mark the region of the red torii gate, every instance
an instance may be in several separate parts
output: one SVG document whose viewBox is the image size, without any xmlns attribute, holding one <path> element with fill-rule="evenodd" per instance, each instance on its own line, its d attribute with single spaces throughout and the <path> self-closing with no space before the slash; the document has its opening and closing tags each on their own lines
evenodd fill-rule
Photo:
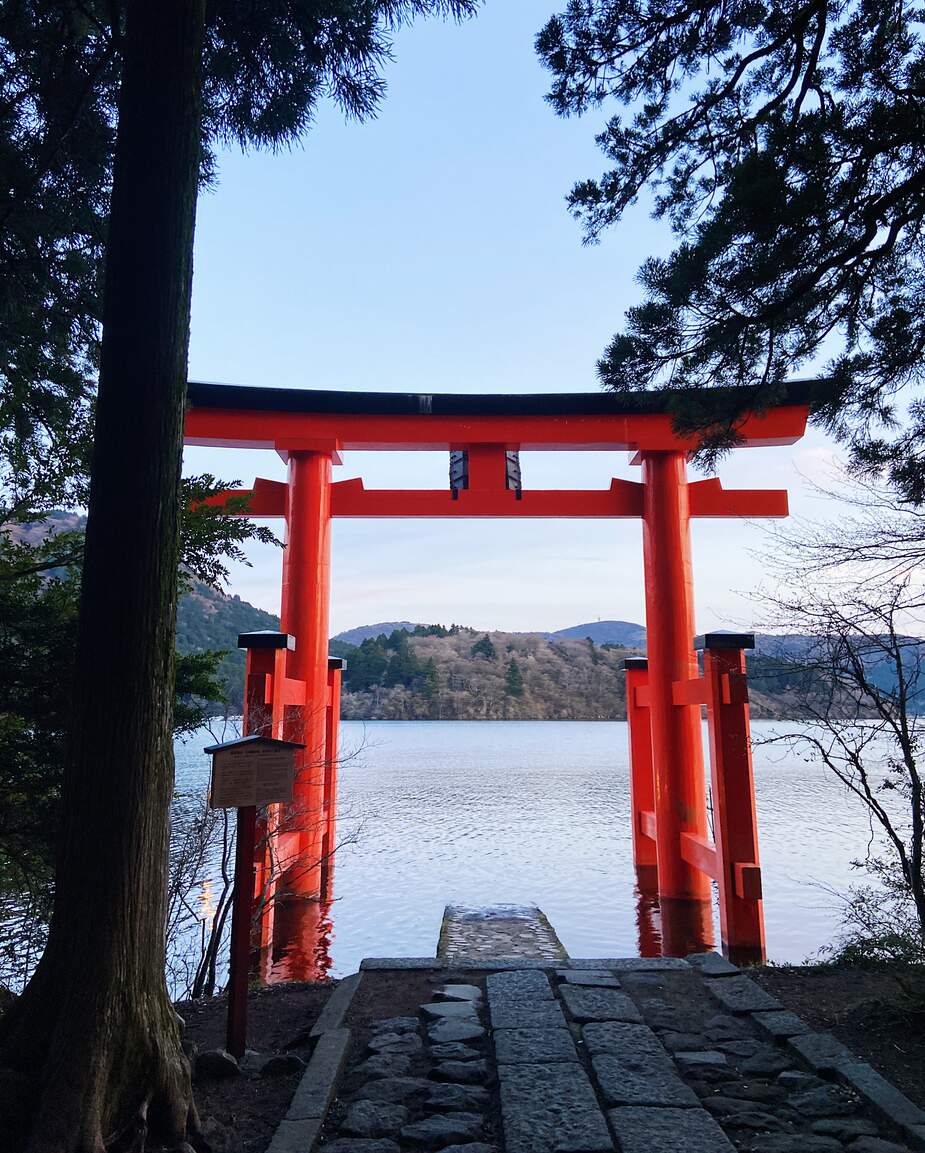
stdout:
<svg viewBox="0 0 925 1153">
<path fill-rule="evenodd" d="M 760 955 L 764 943 L 743 649 L 750 640 L 716 634 L 706 639 L 705 676 L 701 680 L 696 656 L 689 524 L 691 517 L 784 517 L 789 511 L 784 490 L 724 490 L 718 478 L 688 482 L 686 463 L 695 441 L 676 432 L 671 413 L 677 399 L 667 392 L 628 394 L 449 395 L 330 392 L 190 383 L 185 440 L 190 445 L 274 449 L 288 464 L 287 483 L 257 479 L 252 489 L 233 493 L 249 497 L 246 515 L 286 519 L 286 546 L 283 559 L 281 630 L 296 642 L 266 655 L 249 652 L 248 701 L 265 703 L 273 733 L 306 744 L 295 803 L 303 813 L 319 814 L 314 825 L 290 834 L 271 812 L 268 832 L 302 868 L 291 868 L 285 887 L 296 896 L 319 893 L 324 844 L 332 845 L 337 752 L 336 691 L 329 669 L 330 524 L 333 517 L 521 517 L 638 518 L 642 519 L 647 641 L 646 669 L 627 661 L 627 707 L 631 736 L 634 858 L 641 878 L 654 879 L 661 901 L 706 902 L 712 877 L 719 883 L 723 945 Z M 613 479 L 608 489 L 530 491 L 511 473 L 511 453 L 538 450 L 630 450 L 642 471 L 641 482 Z M 445 490 L 366 490 L 361 480 L 332 481 L 332 467 L 342 451 L 441 450 L 464 455 L 461 475 Z M 790 445 L 804 435 L 810 386 L 797 383 L 789 387 L 784 402 L 744 418 L 736 428 L 741 447 Z M 716 843 L 708 841 L 700 715 L 704 703 L 710 720 Z"/>
</svg>

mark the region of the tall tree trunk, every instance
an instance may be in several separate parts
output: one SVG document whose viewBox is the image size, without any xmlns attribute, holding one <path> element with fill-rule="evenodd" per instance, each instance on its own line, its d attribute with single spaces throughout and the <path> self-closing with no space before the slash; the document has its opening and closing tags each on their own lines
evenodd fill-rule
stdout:
<svg viewBox="0 0 925 1153">
<path fill-rule="evenodd" d="M 30 1086 L 29 1153 L 100 1153 L 117 1133 L 143 1146 L 145 1130 L 173 1143 L 197 1127 L 188 1067 L 165 984 L 164 947 L 169 806 L 173 787 L 171 715 L 178 546 L 178 508 L 201 120 L 200 66 L 204 17 L 204 0 L 133 0 L 128 9 L 106 268 L 102 353 L 71 732 L 65 777 L 54 911 L 47 949 L 33 979 L 2 1026 L 0 1064 L 28 1075 Z"/>
</svg>

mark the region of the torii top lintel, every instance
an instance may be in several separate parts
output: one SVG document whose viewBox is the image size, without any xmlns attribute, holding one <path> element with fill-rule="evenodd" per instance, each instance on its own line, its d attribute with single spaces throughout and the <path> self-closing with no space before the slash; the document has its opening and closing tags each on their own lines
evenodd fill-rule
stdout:
<svg viewBox="0 0 925 1153">
<path fill-rule="evenodd" d="M 416 450 L 449 450 L 481 444 L 500 445 L 513 450 L 596 450 L 675 451 L 693 448 L 694 438 L 680 436 L 673 426 L 672 411 L 678 395 L 667 391 L 643 393 L 481 394 L 424 394 L 345 392 L 234 386 L 190 382 L 185 442 L 190 445 L 275 449 L 285 456 L 291 451 Z M 738 427 L 741 446 L 791 445 L 804 434 L 808 411 L 807 385 L 795 383 L 789 387 L 785 402 L 746 417 Z"/>
<path fill-rule="evenodd" d="M 607 490 L 512 491 L 505 483 L 505 452 L 525 450 L 631 450 L 643 460 L 652 454 L 685 454 L 695 446 L 695 438 L 679 435 L 672 420 L 676 396 L 666 392 L 627 394 L 442 395 L 338 392 L 260 388 L 190 383 L 185 443 L 203 446 L 274 449 L 285 458 L 299 459 L 307 454 L 335 457 L 340 450 L 466 450 L 469 466 L 465 491 L 366 490 L 359 478 L 330 483 L 329 515 L 340 517 L 643 517 L 645 484 L 615 478 Z M 686 484 L 688 515 L 698 517 L 787 516 L 786 490 L 723 490 L 718 478 Z M 804 434 L 813 385 L 791 384 L 782 403 L 745 417 L 736 427 L 742 447 L 760 447 L 792 444 Z M 247 496 L 246 516 L 288 516 L 290 485 L 258 479 L 253 489 L 211 497 L 208 503 L 222 506 L 230 495 Z"/>
</svg>

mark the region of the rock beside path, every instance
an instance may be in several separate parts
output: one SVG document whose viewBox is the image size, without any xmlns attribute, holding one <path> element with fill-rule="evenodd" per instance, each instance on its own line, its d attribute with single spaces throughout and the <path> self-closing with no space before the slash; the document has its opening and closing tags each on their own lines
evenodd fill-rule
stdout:
<svg viewBox="0 0 925 1153">
<path fill-rule="evenodd" d="M 394 1033 L 398 1034 L 409 1033 L 416 1033 L 419 1027 L 419 1023 L 416 1017 L 408 1016 L 400 1016 L 390 1018 L 380 1019 L 372 1022 L 370 1028 L 373 1033 Z"/>
<path fill-rule="evenodd" d="M 439 1060 L 456 1060 L 463 1061 L 478 1058 L 480 1054 L 478 1050 L 459 1042 L 444 1042 L 442 1043 L 431 1043 L 430 1048 L 430 1055 Z"/>
<path fill-rule="evenodd" d="M 425 1105 L 430 1108 L 458 1111 L 485 1110 L 490 1104 L 490 1095 L 487 1089 L 480 1086 L 450 1083 L 430 1082 L 425 1097 Z"/>
<path fill-rule="evenodd" d="M 295 1053 L 285 1053 L 271 1056 L 262 1066 L 260 1070 L 261 1076 L 267 1077 L 282 1076 L 297 1072 L 305 1068 L 305 1061 Z"/>
<path fill-rule="evenodd" d="M 195 1067 L 195 1072 L 197 1079 L 206 1079 L 223 1080 L 239 1076 L 241 1072 L 238 1062 L 230 1053 L 223 1049 L 213 1049 L 200 1052 L 196 1058 Z"/>
<path fill-rule="evenodd" d="M 428 1039 L 433 1043 L 467 1042 L 481 1039 L 485 1037 L 485 1029 L 475 1021 L 460 1021 L 442 1020 L 428 1028 Z"/>
<path fill-rule="evenodd" d="M 396 1133 L 408 1121 L 408 1109 L 402 1105 L 362 1099 L 349 1106 L 346 1118 L 341 1127 L 342 1132 L 350 1136 L 373 1138 L 387 1137 Z"/>
<path fill-rule="evenodd" d="M 383 1032 L 373 1036 L 368 1043 L 368 1049 L 374 1053 L 397 1054 L 410 1054 L 419 1051 L 422 1046 L 421 1038 L 417 1034 L 408 1032 L 403 1033 L 389 1032 Z"/>
<path fill-rule="evenodd" d="M 444 1114 L 436 1115 L 405 1126 L 401 1130 L 401 1141 L 430 1150 L 437 1150 L 443 1148 L 449 1143 L 463 1141 L 479 1135 L 483 1128 L 484 1120 L 481 1114 L 469 1112 L 449 1112 Z"/>
<path fill-rule="evenodd" d="M 482 993 L 478 986 L 467 984 L 446 984 L 434 994 L 437 1001 L 448 1001 L 479 1002 L 482 998 Z"/>
<path fill-rule="evenodd" d="M 474 1143 L 454 1144 L 444 1148 L 440 1153 L 498 1153 L 496 1147 L 485 1144 L 481 1142 Z"/>
<path fill-rule="evenodd" d="M 428 1090 L 431 1083 L 425 1079 L 417 1077 L 388 1077 L 371 1080 L 356 1093 L 355 1097 L 386 1103 L 401 1103 L 414 1096 L 422 1094 Z"/>
<path fill-rule="evenodd" d="M 440 1062 L 432 1071 L 431 1076 L 436 1080 L 472 1085 L 485 1084 L 490 1078 L 491 1074 L 488 1062 L 483 1059 L 465 1062 L 453 1061 Z"/>
<path fill-rule="evenodd" d="M 382 1078 L 407 1075 L 411 1068 L 411 1059 L 408 1055 L 392 1054 L 377 1054 L 366 1059 L 355 1071 L 360 1076 L 367 1078 Z"/>
</svg>

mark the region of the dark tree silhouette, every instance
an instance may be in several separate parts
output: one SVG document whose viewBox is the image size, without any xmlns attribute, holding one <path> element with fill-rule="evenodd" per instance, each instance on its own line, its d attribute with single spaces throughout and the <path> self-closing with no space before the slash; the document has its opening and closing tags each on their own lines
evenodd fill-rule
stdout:
<svg viewBox="0 0 925 1153">
<path fill-rule="evenodd" d="M 484 656 L 486 659 L 493 660 L 497 658 L 497 651 L 488 634 L 484 634 L 471 648 L 471 655 L 476 656 Z"/>
<path fill-rule="evenodd" d="M 101 1153 L 107 1145 L 140 1150 L 148 1132 L 167 1143 L 199 1138 L 188 1065 L 165 984 L 163 951 L 169 807 L 173 783 L 171 729 L 182 441 L 195 212 L 203 132 L 219 131 L 218 104 L 226 133 L 261 143 L 280 141 L 305 129 L 315 100 L 329 91 L 356 115 L 373 110 L 383 87 L 376 67 L 387 54 L 387 29 L 403 18 L 430 11 L 466 12 L 468 0 L 352 0 L 250 7 L 219 3 L 206 26 L 204 0 L 131 0 L 123 34 L 119 5 L 107 6 L 103 24 L 82 4 L 69 11 L 79 26 L 118 40 L 122 70 L 107 247 L 102 343 L 71 726 L 65 773 L 54 910 L 47 949 L 25 993 L 0 1023 L 0 1066 L 15 1072 L 0 1094 L 4 1137 L 30 1153 Z"/>
<path fill-rule="evenodd" d="M 114 1134 L 151 1129 L 174 1143 L 198 1128 L 176 1016 L 167 995 L 163 969 L 168 812 L 172 789 L 171 696 L 179 534 L 180 467 L 192 272 L 192 244 L 199 170 L 201 123 L 200 74 L 205 0 L 164 0 L 156 6 L 138 2 L 128 13 L 108 241 L 102 351 L 70 734 L 66 760 L 54 908 L 46 950 L 31 983 L 3 1023 L 0 1059 L 32 1078 L 34 1115 L 28 1148 L 36 1153 L 99 1153 Z"/>
<path fill-rule="evenodd" d="M 851 445 L 856 465 L 875 469 L 886 465 L 899 489 L 918 503 L 925 498 L 925 406 L 912 402 L 906 427 L 892 425 L 899 389 L 921 383 L 925 351 L 925 85 L 925 46 L 915 5 L 826 0 L 732 0 L 719 4 L 698 0 L 574 0 L 538 34 L 537 50 L 554 77 L 548 100 L 560 115 L 580 114 L 601 104 L 619 106 L 596 139 L 611 166 L 601 177 L 576 183 L 568 202 L 594 242 L 645 192 L 681 240 L 670 257 L 647 259 L 638 276 L 645 295 L 598 363 L 603 384 L 619 390 L 682 386 L 694 393 L 677 412 L 682 426 L 707 430 L 705 456 L 732 442 L 744 406 L 777 400 L 787 375 L 824 357 L 834 389 L 816 416 Z M 743 398 L 699 390 L 732 383 L 749 387 Z"/>
<path fill-rule="evenodd" d="M 173 639 L 179 547 L 180 465 L 201 128 L 200 74 L 205 1 L 165 0 L 131 7 L 127 28 L 107 253 L 104 322 L 72 715 L 62 798 L 63 819 L 50 936 L 36 975 L 2 1025 L 1 1060 L 28 1074 L 37 1090 L 29 1151 L 98 1153 L 114 1132 L 151 1129 L 176 1142 L 198 1128 L 178 1023 L 166 991 L 163 966 L 167 817 L 173 786 L 172 724 Z"/>
<path fill-rule="evenodd" d="M 522 674 L 515 658 L 512 657 L 507 667 L 505 681 L 505 693 L 510 696 L 517 697 L 522 697 L 524 694 L 524 683 Z"/>
</svg>

